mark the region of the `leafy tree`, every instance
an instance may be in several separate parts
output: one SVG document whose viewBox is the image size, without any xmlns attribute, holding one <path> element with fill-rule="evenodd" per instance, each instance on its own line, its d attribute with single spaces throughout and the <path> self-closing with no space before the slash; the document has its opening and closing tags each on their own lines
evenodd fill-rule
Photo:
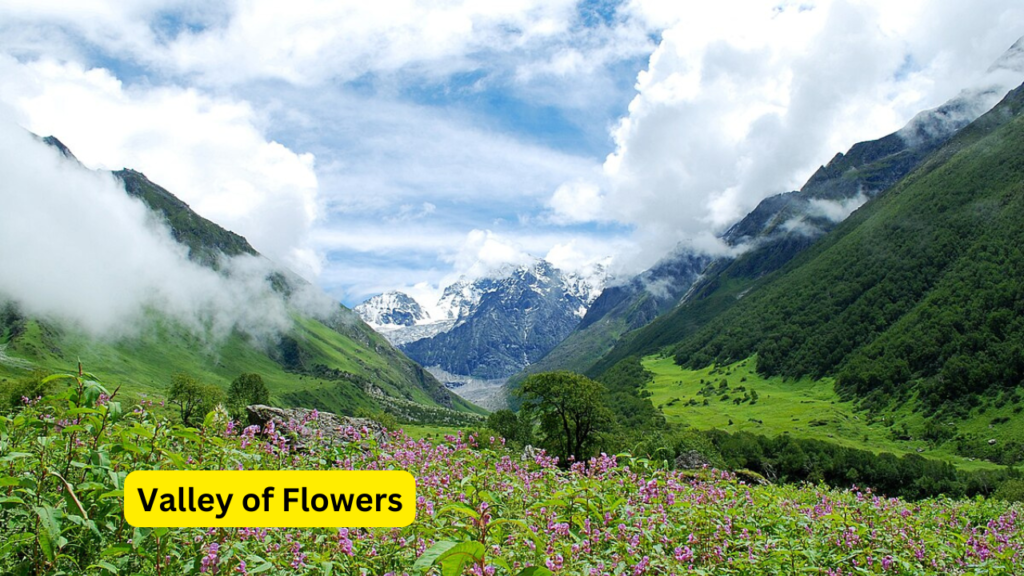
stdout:
<svg viewBox="0 0 1024 576">
<path fill-rule="evenodd" d="M 240 421 L 247 419 L 246 406 L 258 404 L 269 404 L 269 392 L 261 376 L 254 373 L 242 373 L 230 385 L 228 393 L 228 401 L 229 411 L 232 418 Z"/>
<path fill-rule="evenodd" d="M 576 373 L 564 371 L 534 374 L 523 382 L 518 394 L 523 401 L 520 418 L 529 423 L 538 422 L 541 435 L 540 445 L 566 463 L 570 457 L 578 460 L 591 456 L 599 433 L 608 429 L 612 421 L 612 415 L 603 402 L 605 391 L 602 384 Z"/>
<path fill-rule="evenodd" d="M 510 410 L 504 409 L 493 412 L 489 415 L 486 422 L 487 427 L 494 431 L 499 435 L 509 441 L 518 444 L 524 445 L 530 443 L 532 439 L 532 430 L 529 422 L 520 418 Z"/>
<path fill-rule="evenodd" d="M 191 375 L 183 373 L 173 374 L 168 396 L 169 403 L 179 406 L 182 423 L 190 426 L 195 424 L 195 419 L 204 416 L 217 405 L 224 402 L 225 398 L 224 392 L 215 386 L 201 382 Z"/>
</svg>

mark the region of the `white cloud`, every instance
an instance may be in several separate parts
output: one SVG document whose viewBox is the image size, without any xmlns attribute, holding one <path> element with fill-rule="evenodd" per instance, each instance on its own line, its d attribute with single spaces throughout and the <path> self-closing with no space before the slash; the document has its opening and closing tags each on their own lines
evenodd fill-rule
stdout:
<svg viewBox="0 0 1024 576">
<path fill-rule="evenodd" d="M 832 201 L 824 199 L 814 199 L 810 200 L 807 212 L 810 216 L 817 216 L 827 219 L 832 222 L 839 222 L 845 219 L 869 199 L 863 192 L 860 192 L 853 197 L 839 201 Z"/>
<path fill-rule="evenodd" d="M 1010 1 L 988 1 L 983 8 L 954 3 L 839 1 L 784 3 L 779 6 L 757 2 L 691 4 L 635 1 L 627 7 L 633 17 L 665 32 L 646 69 L 637 77 L 637 94 L 613 132 L 616 148 L 604 164 L 607 180 L 602 184 L 606 213 L 637 227 L 636 241 L 645 248 L 636 263 L 647 266 L 679 240 L 719 250 L 713 237 L 769 195 L 799 187 L 818 165 L 857 142 L 880 137 L 900 127 L 918 111 L 938 105 L 984 73 L 985 68 L 1020 35 L 1024 9 Z"/>
<path fill-rule="evenodd" d="M 246 102 L 209 96 L 195 90 L 176 88 L 127 88 L 108 71 L 44 60 L 22 64 L 0 55 L 0 72 L 5 78 L 0 97 L 16 107 L 21 123 L 36 134 L 58 136 L 88 167 L 118 170 L 123 167 L 135 168 L 186 202 L 201 215 L 247 237 L 258 251 L 310 278 L 319 273 L 320 259 L 307 245 L 308 231 L 318 216 L 318 185 L 312 154 L 298 154 L 264 136 L 258 114 Z"/>
<path fill-rule="evenodd" d="M 3 27 L 5 34 L 29 27 L 40 27 L 60 36 L 64 29 L 112 53 L 126 54 L 135 61 L 173 74 L 195 76 L 207 84 L 223 85 L 268 78 L 309 85 L 331 80 L 351 80 L 367 73 L 389 73 L 404 69 L 437 76 L 478 67 L 478 55 L 509 53 L 561 38 L 575 17 L 575 0 L 520 0 L 497 2 L 462 0 L 368 2 L 324 0 L 294 0 L 285 4 L 274 0 L 240 0 L 226 6 L 187 0 L 167 2 L 149 1 L 126 3 L 107 0 L 90 0 L 76 3 L 15 0 L 0 8 L 0 12 L 11 25 Z M 23 50 L 47 50 L 39 36 L 23 38 L 18 44 Z"/>
<path fill-rule="evenodd" d="M 90 166 L 137 168 L 187 201 L 202 214 L 248 237 L 259 250 L 310 276 L 320 268 L 324 251 L 339 250 L 369 257 L 394 256 L 377 267 L 331 261 L 320 282 L 354 291 L 405 277 L 398 285 L 436 279 L 501 255 L 558 254 L 577 237 L 579 250 L 615 251 L 619 265 L 635 271 L 651 264 L 680 241 L 715 254 L 724 249 L 714 235 L 769 194 L 795 188 L 836 152 L 897 128 L 915 113 L 953 96 L 1019 35 L 1024 9 L 1011 0 L 947 2 L 861 0 L 706 3 L 629 0 L 601 25 L 582 27 L 576 0 L 338 2 L 333 0 L 241 0 L 227 4 L 196 1 L 11 0 L 0 5 L 0 53 L 0 98 L 16 104 L 22 124 L 37 132 L 57 134 Z M 529 111 L 552 108 L 599 146 L 608 120 L 612 153 L 604 160 L 554 150 L 526 127 L 510 136 L 518 108 L 458 106 L 499 92 Z M 629 109 L 621 111 L 623 63 L 650 54 Z M 634 229 L 631 239 L 583 231 L 585 222 L 622 223 Z"/>
<path fill-rule="evenodd" d="M 471 278 L 478 278 L 492 273 L 506 265 L 528 265 L 535 261 L 535 257 L 518 245 L 514 240 L 500 236 L 489 230 L 472 230 L 467 235 L 463 243 L 455 254 L 449 255 L 445 259 L 452 263 L 457 274 Z"/>
<path fill-rule="evenodd" d="M 553 212 L 551 219 L 554 223 L 563 224 L 610 220 L 611 216 L 606 209 L 603 196 L 598 186 L 592 183 L 584 181 L 574 181 L 562 184 L 556 190 L 548 202 L 548 206 Z"/>
<path fill-rule="evenodd" d="M 167 314 L 202 337 L 216 340 L 238 329 L 261 341 L 270 338 L 291 327 L 286 301 L 272 290 L 266 276 L 272 269 L 268 261 L 247 255 L 223 261 L 223 275 L 188 261 L 185 248 L 173 240 L 169 231 L 141 202 L 127 195 L 121 183 L 108 173 L 87 170 L 31 136 L 6 118 L 0 118 L 0 204 L 0 259 L 5 267 L 0 277 L 0 301 L 14 301 L 30 316 L 67 322 L 98 336 L 117 337 L 137 334 L 145 315 L 154 310 Z M 329 302 L 300 290 L 292 304 L 316 307 L 317 314 L 327 312 Z"/>
</svg>

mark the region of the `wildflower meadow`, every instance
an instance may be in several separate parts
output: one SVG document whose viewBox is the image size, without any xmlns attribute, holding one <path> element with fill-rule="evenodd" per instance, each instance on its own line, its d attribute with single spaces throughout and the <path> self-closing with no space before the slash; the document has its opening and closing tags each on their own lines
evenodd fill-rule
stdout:
<svg viewBox="0 0 1024 576">
<path fill-rule="evenodd" d="M 725 471 L 674 471 L 661 462 L 610 454 L 565 466 L 543 453 L 507 449 L 502 439 L 483 433 L 453 434 L 439 440 L 414 440 L 400 430 L 380 436 L 367 429 L 346 428 L 339 437 L 317 428 L 315 419 L 245 427 L 211 411 L 200 428 L 183 427 L 155 415 L 147 401 L 125 408 L 114 394 L 84 375 L 62 377 L 69 385 L 56 395 L 25 400 L 22 409 L 0 418 L 0 574 L 207 574 L 214 575 L 281 574 L 352 575 L 372 574 L 511 575 L 580 574 L 706 574 L 710 575 L 815 574 L 827 575 L 1016 574 L 1024 563 L 1020 505 L 982 499 L 962 501 L 931 499 L 912 503 L 883 497 L 858 487 L 748 485 Z M 123 516 L 123 480 L 130 471 L 155 469 L 216 470 L 342 469 L 411 471 L 417 482 L 417 521 L 397 529 L 330 528 L 272 529 L 133 528 Z"/>
</svg>

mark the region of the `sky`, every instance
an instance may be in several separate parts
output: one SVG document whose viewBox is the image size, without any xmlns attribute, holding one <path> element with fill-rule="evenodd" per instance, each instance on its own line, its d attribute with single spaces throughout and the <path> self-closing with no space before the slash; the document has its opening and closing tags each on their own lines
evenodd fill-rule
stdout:
<svg viewBox="0 0 1024 576">
<path fill-rule="evenodd" d="M 853 144 L 893 132 L 920 111 L 937 106 L 981 78 L 990 64 L 1024 33 L 1024 8 L 1019 1 L 862 0 L 693 2 L 640 0 L 437 0 L 433 1 L 239 0 L 224 3 L 195 0 L 4 0 L 0 10 L 0 119 L 41 135 L 56 135 L 91 169 L 138 169 L 213 221 L 245 236 L 262 253 L 297 272 L 348 306 L 391 288 L 429 296 L 454 279 L 541 257 L 571 271 L 602 263 L 616 276 L 639 272 L 680 244 L 712 254 L 724 250 L 716 236 L 769 195 L 798 188 L 816 168 Z"/>
</svg>

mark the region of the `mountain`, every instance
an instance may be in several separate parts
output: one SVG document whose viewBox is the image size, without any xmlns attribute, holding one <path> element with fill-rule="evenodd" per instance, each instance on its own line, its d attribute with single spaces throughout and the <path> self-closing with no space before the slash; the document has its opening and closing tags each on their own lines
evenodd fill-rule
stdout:
<svg viewBox="0 0 1024 576">
<path fill-rule="evenodd" d="M 685 368 L 720 366 L 754 357 L 759 376 L 834 378 L 837 392 L 875 414 L 900 414 L 911 422 L 910 434 L 950 443 L 957 452 L 1009 464 L 1024 460 L 1024 433 L 1016 416 L 1024 405 L 1024 249 L 1024 85 L 1011 91 L 997 106 L 954 135 L 904 178 L 874 198 L 792 260 L 750 287 L 743 298 L 696 323 L 704 304 L 694 299 L 639 331 L 629 346 L 632 354 L 661 350 Z"/>
<path fill-rule="evenodd" d="M 489 403 L 488 397 L 507 377 L 540 358 L 569 334 L 584 315 L 599 291 L 603 268 L 586 275 L 560 271 L 546 261 L 538 260 L 532 265 L 505 268 L 492 276 L 470 281 L 463 279 L 445 288 L 432 316 L 402 326 L 374 324 L 386 337 L 399 344 L 402 350 L 461 394 L 468 394 L 477 402 Z M 406 317 L 403 311 L 411 308 L 404 293 L 402 297 L 381 295 L 373 298 L 355 308 L 371 322 L 378 318 Z"/>
<path fill-rule="evenodd" d="M 368 324 L 377 329 L 390 327 L 413 326 L 431 318 L 414 299 L 401 292 L 393 291 L 375 296 L 356 306 L 353 310 Z"/>
<path fill-rule="evenodd" d="M 646 325 L 658 316 L 674 307 L 689 290 L 710 261 L 710 257 L 685 250 L 680 250 L 663 259 L 650 269 L 624 283 L 606 286 L 590 306 L 581 321 L 567 337 L 538 361 L 529 365 L 509 379 L 505 387 L 507 395 L 529 374 L 559 370 L 584 371 L 606 354 L 623 335 Z"/>
<path fill-rule="evenodd" d="M 978 81 L 941 106 L 918 114 L 901 129 L 880 139 L 858 143 L 817 170 L 800 189 L 767 197 L 742 219 L 722 234 L 721 239 L 740 255 L 713 259 L 674 305 L 689 303 L 688 307 L 664 306 L 660 312 L 674 316 L 641 333 L 627 329 L 616 335 L 623 322 L 616 314 L 602 322 L 612 330 L 589 329 L 590 334 L 571 335 L 565 346 L 554 350 L 550 361 L 542 361 L 546 368 L 555 369 L 565 367 L 599 374 L 622 359 L 676 341 L 739 301 L 764 277 L 781 268 L 812 245 L 866 202 L 888 189 L 918 167 L 954 135 L 991 108 L 1013 87 L 1024 79 L 1024 41 L 1023 37 L 997 60 Z M 594 363 L 594 349 L 603 348 L 608 353 Z M 579 345 L 580 341 L 601 343 L 594 346 Z M 685 275 L 676 281 L 681 285 L 686 279 Z M 585 319 L 580 331 L 589 325 Z"/>
<path fill-rule="evenodd" d="M 358 315 L 340 305 L 315 314 L 291 307 L 292 328 L 264 342 L 234 331 L 222 340 L 208 341 L 169 316 L 151 309 L 137 337 L 117 339 L 92 337 L 71 327 L 25 315 L 15 302 L 0 302 L 0 378 L 19 378 L 34 370 L 70 370 L 80 359 L 88 369 L 113 385 L 124 384 L 122 393 L 131 396 L 164 396 L 172 374 L 181 370 L 224 388 L 242 372 L 256 372 L 265 378 L 275 403 L 353 414 L 358 410 L 387 411 L 411 420 L 463 421 L 462 413 L 479 411 L 458 397 L 359 319 Z M 188 248 L 189 259 L 229 277 L 223 265 L 232 257 L 254 257 L 265 261 L 244 237 L 227 230 L 195 213 L 188 205 L 135 170 L 113 172 L 128 194 L 142 201 L 170 229 L 173 239 Z M 270 266 L 265 280 L 284 301 L 293 294 L 313 287 L 287 269 Z M 77 162 L 70 150 L 54 137 L 42 139 L 70 161 Z"/>
</svg>

